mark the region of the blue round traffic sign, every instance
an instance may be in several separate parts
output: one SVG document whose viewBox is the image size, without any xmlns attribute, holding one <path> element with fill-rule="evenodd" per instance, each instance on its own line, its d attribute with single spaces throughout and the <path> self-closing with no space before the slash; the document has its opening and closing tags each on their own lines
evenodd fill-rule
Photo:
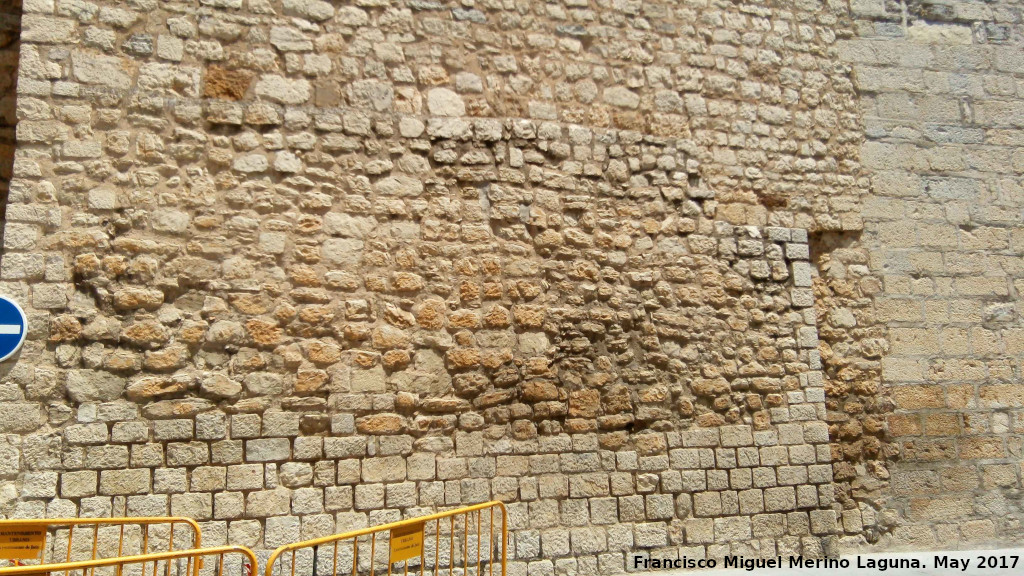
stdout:
<svg viewBox="0 0 1024 576">
<path fill-rule="evenodd" d="M 25 341 L 27 330 L 27 319 L 25 313 L 18 304 L 8 297 L 0 295 L 0 362 L 6 360 L 17 352 Z"/>
</svg>

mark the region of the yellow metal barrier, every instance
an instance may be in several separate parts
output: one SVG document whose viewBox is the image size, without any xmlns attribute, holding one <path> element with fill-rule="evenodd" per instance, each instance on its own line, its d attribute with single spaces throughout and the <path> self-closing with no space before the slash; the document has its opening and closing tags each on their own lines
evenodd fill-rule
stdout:
<svg viewBox="0 0 1024 576">
<path fill-rule="evenodd" d="M 93 560 L 168 551 L 181 550 L 202 548 L 201 529 L 194 519 L 181 517 L 122 517 L 116 518 L 18 519 L 0 520 L 0 560 L 6 560 L 15 565 L 65 563 L 82 560 Z"/>
<path fill-rule="evenodd" d="M 251 549 L 240 546 L 220 546 L 203 549 L 194 549 L 170 551 L 121 557 L 46 564 L 12 566 L 0 568 L 0 576 L 54 576 L 60 572 L 65 576 L 250 576 L 256 572 L 257 560 Z"/>
<path fill-rule="evenodd" d="M 340 569 L 351 576 L 392 574 L 396 564 L 404 574 L 441 576 L 458 574 L 462 576 L 496 576 L 495 565 L 499 565 L 497 575 L 505 576 L 507 559 L 507 512 L 502 502 L 493 501 L 481 504 L 282 546 L 272 553 L 265 567 L 265 576 L 318 576 L 328 574 L 338 576 Z M 496 520 L 501 529 L 495 534 Z"/>
</svg>

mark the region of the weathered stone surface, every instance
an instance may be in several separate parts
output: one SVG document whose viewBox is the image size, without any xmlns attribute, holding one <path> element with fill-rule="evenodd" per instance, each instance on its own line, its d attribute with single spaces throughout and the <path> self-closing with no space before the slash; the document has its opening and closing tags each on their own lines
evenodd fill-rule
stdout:
<svg viewBox="0 0 1024 576">
<path fill-rule="evenodd" d="M 379 111 L 386 111 L 392 109 L 394 100 L 394 88 L 391 84 L 375 80 L 361 80 L 353 82 L 349 88 L 349 99 L 352 105 L 361 108 Z"/>
<path fill-rule="evenodd" d="M 44 424 L 44 415 L 37 403 L 25 402 L 0 402 L 0 430 L 7 434 L 25 434 L 36 431 Z"/>
<path fill-rule="evenodd" d="M 119 495 L 142 494 L 149 492 L 151 480 L 151 472 L 147 469 L 135 469 L 133 470 L 105 470 L 100 473 L 99 493 L 103 495 Z"/>
<path fill-rule="evenodd" d="M 176 400 L 164 400 L 150 403 L 144 406 L 142 410 L 145 417 L 153 419 L 184 418 L 189 418 L 213 408 L 213 404 L 209 400 L 194 398 L 185 398 Z"/>
<path fill-rule="evenodd" d="M 160 345 L 164 343 L 168 340 L 169 336 L 168 330 L 161 324 L 154 320 L 144 320 L 127 325 L 121 332 L 121 338 L 125 341 L 133 345 L 141 347 L 152 347 Z"/>
<path fill-rule="evenodd" d="M 614 106 L 625 108 L 634 109 L 638 107 L 640 102 L 640 97 L 634 92 L 624 87 L 617 86 L 605 89 L 603 96 L 605 102 Z"/>
<path fill-rule="evenodd" d="M 178 369 L 184 367 L 189 360 L 191 355 L 189 350 L 185 346 L 179 345 L 171 345 L 163 349 L 156 351 L 150 351 L 146 352 L 143 364 L 146 369 L 160 372 L 164 372 Z"/>
<path fill-rule="evenodd" d="M 76 40 L 77 27 L 73 20 L 33 14 L 26 14 L 22 19 L 21 24 L 22 28 L 21 33 L 26 42 L 50 43 L 54 44 L 72 42 Z"/>
<path fill-rule="evenodd" d="M 277 49 L 285 52 L 290 51 L 308 51 L 312 49 L 313 45 L 312 41 L 303 33 L 291 27 L 275 26 L 270 29 L 270 42 Z"/>
<path fill-rule="evenodd" d="M 242 393 L 242 386 L 237 382 L 222 374 L 211 374 L 204 377 L 200 380 L 200 389 L 202 393 L 215 399 L 235 399 Z"/>
<path fill-rule="evenodd" d="M 287 460 L 291 457 L 291 449 L 290 442 L 285 438 L 262 438 L 247 441 L 246 448 L 246 454 L 247 460 L 254 462 L 282 461 Z"/>
<path fill-rule="evenodd" d="M 133 287 L 123 289 L 119 290 L 114 293 L 114 303 L 115 307 L 125 310 L 139 309 L 139 308 L 151 310 L 158 308 L 163 302 L 164 298 L 164 294 L 158 290 Z"/>
<path fill-rule="evenodd" d="M 255 344 L 259 347 L 272 347 L 282 342 L 283 332 L 275 323 L 254 319 L 247 322 L 245 328 L 247 332 Z"/>
<path fill-rule="evenodd" d="M 213 344 L 237 344 L 241 343 L 245 336 L 244 328 L 237 322 L 224 320 L 213 323 L 208 330 L 206 335 L 207 341 Z"/>
<path fill-rule="evenodd" d="M 301 172 L 303 166 L 301 160 L 294 154 L 287 151 L 276 153 L 274 160 L 274 169 L 279 172 L 288 173 L 296 173 Z"/>
<path fill-rule="evenodd" d="M 265 155 L 258 154 L 251 154 L 242 156 L 236 158 L 231 166 L 236 170 L 246 173 L 257 173 L 267 171 L 270 165 Z"/>
<path fill-rule="evenodd" d="M 419 119 L 408 117 L 403 117 L 399 123 L 399 129 L 401 136 L 409 138 L 416 138 L 423 134 L 425 127 L 424 123 Z"/>
<path fill-rule="evenodd" d="M 324 260 L 343 269 L 354 269 L 358 267 L 362 257 L 362 252 L 364 245 L 363 241 L 358 239 L 342 238 L 333 238 L 325 241 L 323 246 L 322 253 Z"/>
<path fill-rule="evenodd" d="M 133 380 L 125 389 L 126 397 L 133 400 L 145 400 L 178 394 L 187 390 L 192 382 L 192 378 L 186 375 L 176 375 L 174 376 L 162 376 L 144 377 Z"/>
<path fill-rule="evenodd" d="M 385 350 L 395 348 L 407 348 L 411 344 L 411 340 L 407 334 L 400 329 L 386 325 L 382 325 L 375 329 L 371 337 L 374 347 L 381 350 Z"/>
<path fill-rule="evenodd" d="M 256 82 L 255 91 L 258 96 L 283 104 L 303 104 L 310 98 L 311 90 L 309 82 L 305 80 L 291 80 L 278 75 L 264 75 Z"/>
<path fill-rule="evenodd" d="M 82 336 L 82 325 L 78 319 L 68 315 L 62 315 L 52 319 L 50 325 L 50 334 L 48 340 L 52 342 L 73 341 Z"/>
<path fill-rule="evenodd" d="M 422 182 L 418 179 L 409 176 L 401 175 L 385 178 L 375 184 L 375 188 L 379 194 L 390 196 L 418 196 L 423 192 L 424 188 Z"/>
<path fill-rule="evenodd" d="M 280 375 L 264 373 L 255 373 L 246 375 L 243 382 L 246 391 L 255 396 L 270 396 L 275 394 L 279 394 L 284 391 L 283 380 Z"/>
<path fill-rule="evenodd" d="M 111 88 L 125 90 L 130 87 L 132 80 L 132 67 L 128 62 L 116 57 L 97 55 L 76 50 L 71 53 L 71 61 L 74 78 L 78 81 L 88 84 L 94 84 Z"/>
<path fill-rule="evenodd" d="M 357 428 L 360 432 L 368 434 L 396 434 L 401 432 L 404 427 L 404 420 L 399 414 L 385 414 L 387 413 L 368 416 L 358 419 L 356 423 Z"/>
<path fill-rule="evenodd" d="M 324 232 L 331 235 L 353 238 L 364 238 L 377 227 L 377 222 L 375 218 L 354 216 L 348 214 L 331 212 L 324 216 L 323 227 Z"/>
<path fill-rule="evenodd" d="M 207 71 L 204 78 L 203 96 L 209 98 L 220 98 L 230 100 L 241 100 L 246 94 L 251 83 L 251 76 L 243 71 L 232 70 L 212 65 Z"/>
<path fill-rule="evenodd" d="M 466 111 L 464 102 L 460 96 L 455 92 L 445 88 L 436 88 L 431 90 L 427 94 L 427 108 L 430 114 L 437 116 L 464 116 Z"/>
<path fill-rule="evenodd" d="M 331 19 L 334 14 L 334 9 L 330 3 L 319 0 L 285 0 L 283 4 L 284 13 L 305 18 L 314 21 L 323 21 Z"/>
<path fill-rule="evenodd" d="M 93 401 L 105 401 L 116 400 L 124 392 L 126 385 L 125 379 L 106 372 L 94 370 L 79 369 L 70 371 L 67 375 L 67 392 L 71 400 L 78 403 Z"/>
</svg>

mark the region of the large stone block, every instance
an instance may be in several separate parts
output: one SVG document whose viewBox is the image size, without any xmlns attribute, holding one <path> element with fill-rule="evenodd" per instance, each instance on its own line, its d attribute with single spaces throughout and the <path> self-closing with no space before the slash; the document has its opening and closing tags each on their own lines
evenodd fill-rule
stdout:
<svg viewBox="0 0 1024 576">
<path fill-rule="evenodd" d="M 151 488 L 151 471 L 147 469 L 130 469 L 128 470 L 105 470 L 100 473 L 100 494 L 110 496 L 148 493 Z"/>
<path fill-rule="evenodd" d="M 69 397 L 75 402 L 102 401 L 114 400 L 120 397 L 126 386 L 125 379 L 103 371 L 83 369 L 69 371 L 67 375 L 67 389 Z"/>
</svg>

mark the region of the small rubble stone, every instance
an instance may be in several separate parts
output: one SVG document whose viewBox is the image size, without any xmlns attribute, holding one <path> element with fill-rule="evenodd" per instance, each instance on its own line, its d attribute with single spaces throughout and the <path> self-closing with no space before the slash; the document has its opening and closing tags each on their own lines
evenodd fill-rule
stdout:
<svg viewBox="0 0 1024 576">
<path fill-rule="evenodd" d="M 430 113 L 436 116 L 464 116 L 466 111 L 464 102 L 458 94 L 446 88 L 436 88 L 429 91 L 427 95 L 427 106 Z"/>
</svg>

